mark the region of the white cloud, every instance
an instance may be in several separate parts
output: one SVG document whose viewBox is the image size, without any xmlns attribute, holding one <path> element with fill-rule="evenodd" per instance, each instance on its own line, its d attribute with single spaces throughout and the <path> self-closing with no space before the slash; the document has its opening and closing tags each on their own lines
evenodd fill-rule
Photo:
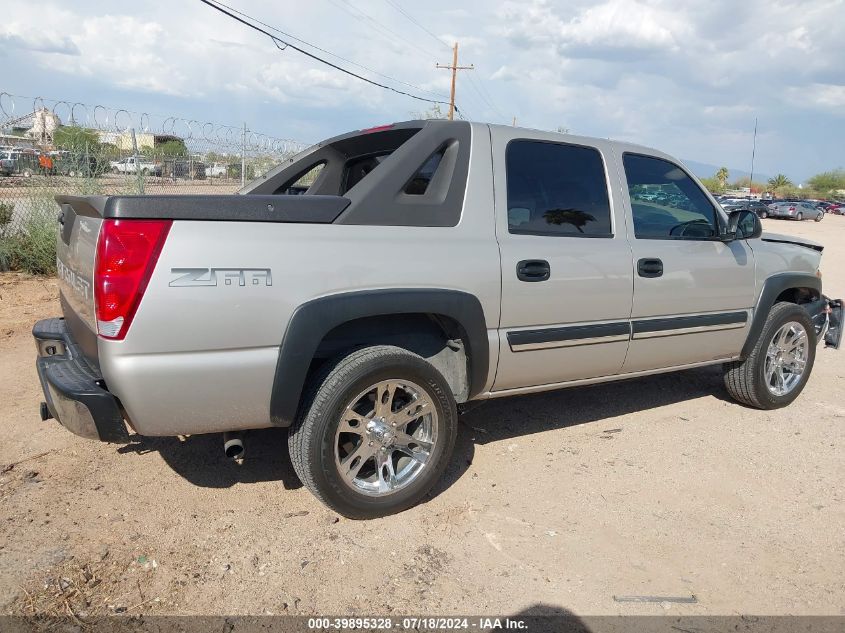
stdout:
<svg viewBox="0 0 845 633">
<path fill-rule="evenodd" d="M 64 55 L 79 55 L 80 51 L 70 37 L 54 30 L 50 29 L 45 30 L 41 29 L 37 30 L 30 28 L 19 22 L 11 22 L 0 27 L 0 49 L 19 49 L 31 52 Z"/>
<path fill-rule="evenodd" d="M 475 63 L 477 70 L 460 74 L 457 89 L 459 107 L 473 118 L 510 123 L 512 115 L 523 125 L 549 129 L 562 125 L 578 133 L 631 139 L 705 162 L 730 164 L 731 155 L 744 165 L 754 118 L 760 118 L 760 159 L 763 171 L 790 171 L 788 166 L 766 167 L 767 147 L 772 149 L 771 160 L 785 160 L 800 166 L 838 160 L 844 140 L 841 122 L 845 96 L 845 0 L 710 0 L 464 0 L 458 8 L 441 0 L 403 7 L 431 32 L 460 43 L 460 62 Z M 43 0 L 35 20 L 30 0 L 6 0 L 0 38 L 4 77 L 0 91 L 48 95 L 91 103 L 104 102 L 103 93 L 117 95 L 108 101 L 134 109 L 135 100 L 164 104 L 154 110 L 165 112 L 181 103 L 208 103 L 224 120 L 241 121 L 245 110 L 262 111 L 266 126 L 277 126 L 277 134 L 296 137 L 291 112 L 309 140 L 342 132 L 354 116 L 380 121 L 406 118 L 427 105 L 370 86 L 289 49 L 281 53 L 264 37 L 195 2 L 183 3 L 161 0 L 124 4 Z M 425 90 L 448 94 L 450 74 L 434 66 L 449 61 L 449 51 L 387 3 L 348 0 L 372 19 L 327 0 L 281 4 L 276 0 L 252 0 L 237 6 L 270 24 L 379 72 L 419 87 L 390 84 L 415 93 Z M 329 60 L 381 82 L 391 81 L 315 50 Z M 55 94 L 52 85 L 79 86 L 80 95 Z"/>
</svg>

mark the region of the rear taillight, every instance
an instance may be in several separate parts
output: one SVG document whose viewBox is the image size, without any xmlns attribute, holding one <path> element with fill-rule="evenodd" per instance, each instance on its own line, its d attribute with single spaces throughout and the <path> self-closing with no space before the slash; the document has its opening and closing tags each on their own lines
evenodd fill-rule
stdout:
<svg viewBox="0 0 845 633">
<path fill-rule="evenodd" d="M 144 293 L 172 224 L 172 220 L 105 220 L 102 225 L 97 246 L 94 281 L 94 297 L 98 334 L 104 338 L 120 340 L 124 338 Z"/>
</svg>

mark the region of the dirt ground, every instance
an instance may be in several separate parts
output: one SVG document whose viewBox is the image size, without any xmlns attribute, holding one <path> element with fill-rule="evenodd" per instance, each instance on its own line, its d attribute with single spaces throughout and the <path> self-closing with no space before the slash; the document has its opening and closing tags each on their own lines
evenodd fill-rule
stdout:
<svg viewBox="0 0 845 633">
<path fill-rule="evenodd" d="M 34 368 L 33 321 L 59 313 L 55 281 L 4 274 L 0 282 L 0 613 L 74 613 L 80 617 L 111 613 L 226 614 L 400 614 L 516 613 L 538 606 L 580 614 L 845 614 L 845 513 L 843 506 L 845 418 L 845 352 L 819 350 L 812 379 L 798 401 L 787 409 L 764 413 L 729 402 L 718 367 L 488 403 L 464 416 L 449 473 L 427 502 L 398 516 L 358 523 L 335 516 L 302 488 L 288 463 L 284 430 L 253 432 L 247 438 L 247 457 L 242 465 L 224 459 L 220 435 L 164 439 L 137 439 L 122 447 L 84 440 L 37 416 L 41 396 Z M 822 223 L 765 220 L 766 230 L 802 235 L 826 244 L 823 269 L 826 294 L 845 298 L 845 217 L 827 216 Z M 614 602 L 614 595 L 696 596 L 696 604 Z"/>
</svg>

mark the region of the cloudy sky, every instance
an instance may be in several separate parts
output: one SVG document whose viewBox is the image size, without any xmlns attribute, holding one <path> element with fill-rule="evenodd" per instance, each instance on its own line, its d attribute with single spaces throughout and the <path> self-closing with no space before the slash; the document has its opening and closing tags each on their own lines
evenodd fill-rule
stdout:
<svg viewBox="0 0 845 633">
<path fill-rule="evenodd" d="M 544 129 L 569 128 L 573 133 L 629 140 L 659 148 L 682 158 L 749 170 L 754 119 L 759 118 L 756 171 L 771 175 L 782 171 L 798 182 L 819 171 L 845 166 L 845 0 L 709 0 L 570 0 L 468 0 L 461 2 L 393 0 L 228 0 L 227 4 L 346 60 L 294 43 L 372 79 L 430 98 L 448 95 L 449 73 L 434 66 L 451 61 L 451 51 L 440 41 L 460 41 L 462 62 L 477 67 L 459 76 L 457 103 L 467 118 L 510 124 L 514 115 L 521 126 Z M 429 105 L 376 88 L 290 50 L 279 51 L 267 38 L 236 23 L 196 0 L 138 0 L 134 2 L 4 0 L 0 39 L 0 92 L 65 100 L 237 125 L 246 120 L 250 128 L 280 137 L 312 142 L 348 130 L 411 117 Z"/>
</svg>

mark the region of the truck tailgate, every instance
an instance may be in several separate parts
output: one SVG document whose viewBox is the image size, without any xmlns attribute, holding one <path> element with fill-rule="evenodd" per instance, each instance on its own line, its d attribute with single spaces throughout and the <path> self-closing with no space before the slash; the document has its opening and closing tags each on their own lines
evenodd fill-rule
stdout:
<svg viewBox="0 0 845 633">
<path fill-rule="evenodd" d="M 97 343 L 93 280 L 98 237 L 103 219 L 79 199 L 74 200 L 60 197 L 57 201 L 62 209 L 58 217 L 59 229 L 57 240 L 57 270 L 58 274 L 61 306 L 68 330 L 87 359 L 93 363 L 97 364 Z"/>
</svg>

